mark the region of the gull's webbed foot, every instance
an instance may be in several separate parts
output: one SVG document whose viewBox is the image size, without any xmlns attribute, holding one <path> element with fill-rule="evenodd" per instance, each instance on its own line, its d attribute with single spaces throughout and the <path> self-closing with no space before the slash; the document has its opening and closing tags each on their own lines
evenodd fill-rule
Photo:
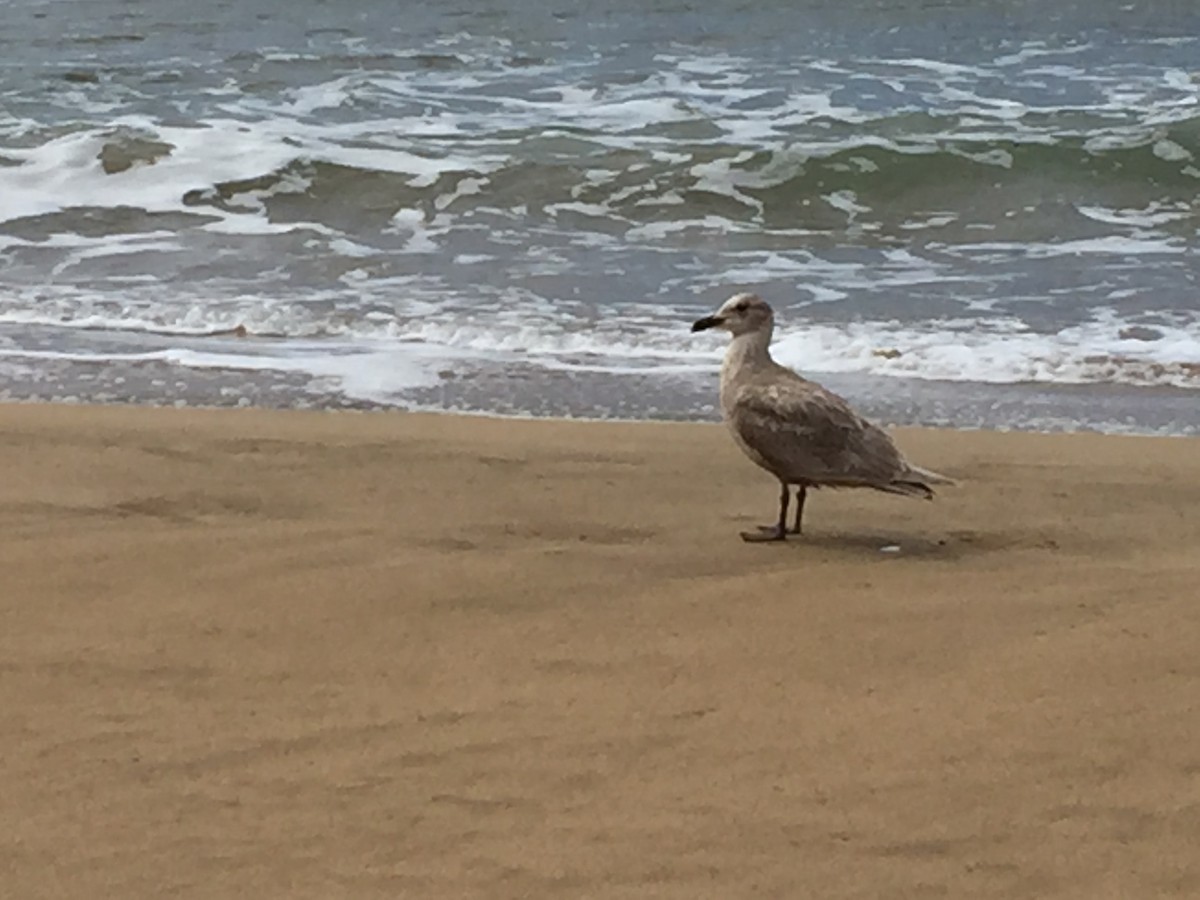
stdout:
<svg viewBox="0 0 1200 900">
<path fill-rule="evenodd" d="M 741 532 L 742 539 L 746 542 L 763 542 L 782 541 L 786 540 L 787 531 L 775 524 L 770 526 L 759 526 L 758 531 L 748 532 Z"/>
</svg>

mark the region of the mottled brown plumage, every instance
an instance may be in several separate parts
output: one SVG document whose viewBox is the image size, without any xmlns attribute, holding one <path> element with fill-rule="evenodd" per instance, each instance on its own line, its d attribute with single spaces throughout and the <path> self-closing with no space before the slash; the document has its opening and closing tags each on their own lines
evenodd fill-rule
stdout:
<svg viewBox="0 0 1200 900">
<path fill-rule="evenodd" d="M 715 315 L 696 321 L 693 331 L 722 327 L 733 335 L 721 372 L 720 398 L 724 418 L 736 442 L 751 460 L 777 477 L 782 484 L 780 522 L 757 533 L 743 533 L 745 540 L 784 540 L 790 485 L 800 486 L 794 532 L 799 533 L 807 487 L 865 487 L 896 494 L 930 499 L 934 494 L 928 483 L 951 483 L 948 478 L 909 464 L 886 432 L 855 413 L 844 399 L 772 360 L 769 349 L 773 328 L 773 314 L 769 305 L 753 294 L 738 294 L 727 301 Z"/>
</svg>

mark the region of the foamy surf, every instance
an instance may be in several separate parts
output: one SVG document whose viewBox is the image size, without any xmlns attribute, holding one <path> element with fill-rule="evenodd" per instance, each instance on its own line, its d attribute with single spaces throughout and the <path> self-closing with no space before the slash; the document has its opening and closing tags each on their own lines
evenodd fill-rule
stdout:
<svg viewBox="0 0 1200 900">
<path fill-rule="evenodd" d="M 780 10 L 712 4 L 692 12 L 601 3 L 594 26 L 514 5 L 479 18 L 431 8 L 395 24 L 393 6 L 367 1 L 349 18 L 305 1 L 287 21 L 253 0 L 228 21 L 205 9 L 95 2 L 70 34 L 46 31 L 42 20 L 13 14 L 0 81 L 6 112 L 0 128 L 0 389 L 11 395 L 224 403 L 242 390 L 256 402 L 360 403 L 544 414 L 708 416 L 704 398 L 719 351 L 680 333 L 679 325 L 738 288 L 761 291 L 781 313 L 780 357 L 805 373 L 926 396 L 932 385 L 1065 391 L 1089 404 L 1037 420 L 1094 416 L 1096 390 L 1195 391 L 1199 305 L 1195 293 L 1200 86 L 1192 72 L 1200 39 L 1167 15 L 1164 34 L 1110 27 L 1128 16 L 1120 9 L 1058 8 L 1062 32 L 998 30 L 982 5 L 948 8 L 935 29 L 889 3 L 811 10 L 802 34 Z M 988 421 L 938 395 L 935 406 L 960 425 Z M 916 407 L 896 406 L 899 419 L 929 417 Z M 123 24 L 119 41 L 105 31 L 115 15 Z"/>
<path fill-rule="evenodd" d="M 376 404 L 396 403 L 411 387 L 436 383 L 428 373 L 475 365 L 514 369 L 708 380 L 719 366 L 720 347 L 686 334 L 683 326 L 695 309 L 646 307 L 641 314 L 575 321 L 558 310 L 514 309 L 466 314 L 459 319 L 419 312 L 410 318 L 376 310 L 359 318 L 347 315 L 343 304 L 331 316 L 328 302 L 258 310 L 243 298 L 240 310 L 205 321 L 210 306 L 198 303 L 176 318 L 117 311 L 80 316 L 66 324 L 61 316 L 43 316 L 18 309 L 0 313 L 0 328 L 7 332 L 0 358 L 18 361 L 59 359 L 98 364 L 139 359 L 165 361 L 184 368 L 271 369 L 308 376 L 330 388 Z M 1016 319 L 995 319 L 984 329 L 974 319 L 930 322 L 917 327 L 893 321 L 839 324 L 782 320 L 775 352 L 780 361 L 813 376 L 836 374 L 988 384 L 1103 384 L 1200 389 L 1200 320 L 1149 325 L 1127 322 L 1110 310 L 1087 323 L 1050 333 L 1035 332 Z M 112 353 L 102 348 L 61 352 L 45 349 L 49 336 L 78 331 L 71 344 L 81 347 L 97 341 L 89 333 L 126 335 L 121 348 L 140 341 L 156 346 L 143 354 Z M 22 346 L 22 328 L 41 327 L 32 346 Z"/>
</svg>

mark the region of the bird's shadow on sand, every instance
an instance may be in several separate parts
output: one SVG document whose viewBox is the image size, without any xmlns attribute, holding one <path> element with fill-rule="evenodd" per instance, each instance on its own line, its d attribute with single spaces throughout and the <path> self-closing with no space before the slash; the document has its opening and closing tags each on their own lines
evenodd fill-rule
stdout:
<svg viewBox="0 0 1200 900">
<path fill-rule="evenodd" d="M 806 549 L 857 557 L 868 556 L 879 559 L 923 559 L 953 561 L 1008 549 L 1022 544 L 1021 540 L 1004 534 L 957 530 L 934 534 L 914 534 L 910 532 L 887 532 L 877 531 L 863 532 L 833 531 L 790 535 L 787 541 L 778 546 L 798 551 Z M 1043 549 L 1053 550 L 1058 548 L 1053 542 L 1043 542 L 1037 546 Z"/>
</svg>

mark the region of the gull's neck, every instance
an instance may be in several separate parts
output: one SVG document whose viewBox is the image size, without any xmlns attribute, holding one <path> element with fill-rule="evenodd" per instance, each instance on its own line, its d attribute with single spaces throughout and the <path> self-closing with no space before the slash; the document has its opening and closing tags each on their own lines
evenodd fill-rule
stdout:
<svg viewBox="0 0 1200 900">
<path fill-rule="evenodd" d="M 735 372 L 745 366 L 755 367 L 770 364 L 772 360 L 769 349 L 773 328 L 769 322 L 766 326 L 757 330 L 734 336 L 728 347 L 722 369 L 722 380 L 729 378 Z"/>
</svg>

